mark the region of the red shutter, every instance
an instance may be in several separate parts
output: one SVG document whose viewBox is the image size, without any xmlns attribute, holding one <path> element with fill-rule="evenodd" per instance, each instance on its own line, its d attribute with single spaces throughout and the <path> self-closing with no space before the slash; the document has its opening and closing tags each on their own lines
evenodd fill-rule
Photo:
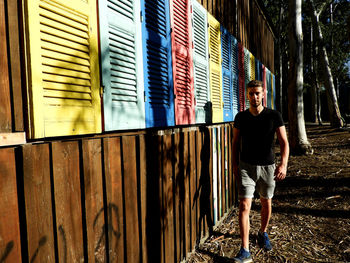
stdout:
<svg viewBox="0 0 350 263">
<path fill-rule="evenodd" d="M 192 47 L 191 8 L 189 0 L 170 0 L 170 10 L 172 34 L 172 50 L 173 72 L 175 103 L 175 114 L 176 124 L 190 124 L 195 123 L 194 91 Z"/>
<path fill-rule="evenodd" d="M 263 85 L 264 93 L 263 106 L 265 106 L 266 108 L 267 104 L 267 92 L 266 77 L 266 68 L 263 64 L 262 66 L 262 72 L 263 78 L 262 76 Z"/>
</svg>

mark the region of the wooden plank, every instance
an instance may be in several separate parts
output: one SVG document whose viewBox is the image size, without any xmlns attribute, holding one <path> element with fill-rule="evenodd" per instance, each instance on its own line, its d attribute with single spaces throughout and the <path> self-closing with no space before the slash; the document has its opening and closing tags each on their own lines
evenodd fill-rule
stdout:
<svg viewBox="0 0 350 263">
<path fill-rule="evenodd" d="M 140 198 L 141 214 L 140 218 L 141 230 L 141 243 L 142 251 L 141 249 L 142 257 L 142 263 L 149 263 L 148 259 L 149 257 L 148 253 L 147 230 L 147 212 L 149 212 L 147 198 L 147 180 L 146 151 L 146 137 L 143 135 L 139 135 L 139 152 L 140 158 L 139 156 L 140 182 Z"/>
<path fill-rule="evenodd" d="M 84 180 L 85 211 L 86 217 L 87 248 L 88 252 L 88 262 L 103 262 L 107 261 L 106 256 L 106 246 L 105 219 L 103 199 L 102 156 L 102 147 L 100 139 L 87 139 L 82 141 L 82 156 Z"/>
<path fill-rule="evenodd" d="M 138 206 L 138 190 L 139 190 L 137 174 L 136 149 L 136 141 L 135 136 L 122 136 L 123 160 L 123 167 L 124 189 L 125 197 L 124 195 L 125 205 L 126 231 L 126 256 L 127 262 L 138 263 L 136 262 L 141 262 L 140 253 L 139 227 Z"/>
<path fill-rule="evenodd" d="M 12 104 L 16 106 L 13 107 L 14 113 L 14 121 L 15 131 L 24 131 L 23 109 L 22 90 L 21 66 L 20 51 L 21 46 L 19 38 L 19 21 L 20 23 L 17 1 L 7 1 L 8 21 L 9 42 L 10 62 L 11 77 L 12 99 Z"/>
<path fill-rule="evenodd" d="M 108 238 L 108 243 L 109 253 L 107 259 L 109 256 L 109 262 L 124 262 L 125 255 L 124 254 L 124 227 L 123 198 L 121 160 L 121 152 L 120 137 L 115 137 L 113 138 L 106 138 L 103 140 L 104 150 L 105 181 L 106 183 L 107 210 Z"/>
<path fill-rule="evenodd" d="M 28 257 L 31 262 L 55 262 L 55 250 L 54 231 L 52 209 L 51 180 L 49 170 L 50 172 L 50 153 L 49 144 L 37 144 L 35 145 L 27 144 L 23 146 L 23 172 L 24 176 L 23 180 L 24 184 L 25 208 L 27 225 Z"/>
<path fill-rule="evenodd" d="M 184 232 L 183 236 L 184 240 L 183 254 L 182 257 L 186 259 L 186 254 L 192 250 L 191 248 L 191 244 L 190 240 L 191 236 L 191 224 L 190 207 L 191 209 L 190 202 L 190 182 L 191 168 L 190 149 L 189 132 L 185 132 L 183 133 L 184 139 L 183 138 L 184 144 L 184 151 L 183 155 L 184 165 L 184 190 L 183 188 L 184 196 L 184 203 L 183 207 L 184 215 Z"/>
<path fill-rule="evenodd" d="M 222 198 L 221 196 L 222 204 L 222 216 L 224 215 L 227 209 L 226 208 L 226 180 L 227 176 L 226 175 L 227 171 L 226 164 L 226 143 L 227 141 L 225 139 L 225 127 L 223 124 L 220 128 L 221 132 L 221 176 L 222 176 L 221 183 L 221 192 Z"/>
<path fill-rule="evenodd" d="M 208 140 L 207 147 L 206 151 L 209 153 L 208 162 L 209 166 L 208 168 L 209 174 L 208 179 L 209 177 L 209 182 L 213 182 L 213 155 L 212 140 L 213 136 L 212 133 L 213 129 L 209 127 L 206 136 L 206 140 Z M 210 198 L 209 205 L 210 203 L 208 215 L 209 216 L 213 219 L 214 214 L 213 205 L 213 195 L 210 195 L 209 200 Z M 211 183 L 209 187 L 210 189 L 210 193 L 213 193 L 213 184 Z"/>
<path fill-rule="evenodd" d="M 233 187 L 232 181 L 233 183 L 233 179 L 232 162 L 232 123 L 230 124 L 228 124 L 227 134 L 228 142 L 228 146 L 227 144 L 228 150 L 228 157 L 227 155 L 228 163 L 228 192 L 229 190 L 228 199 L 228 207 L 231 208 L 233 204 L 233 190 L 232 185 Z"/>
<path fill-rule="evenodd" d="M 16 132 L 12 133 L 0 133 L 0 146 L 8 146 L 24 144 L 26 143 L 26 137 L 24 132 Z"/>
<path fill-rule="evenodd" d="M 159 236 L 160 244 L 159 248 L 160 248 L 159 262 L 164 263 L 166 263 L 165 258 L 165 226 L 166 222 L 165 217 L 165 197 L 163 181 L 164 181 L 164 177 L 163 172 L 164 168 L 163 163 L 164 155 L 163 153 L 164 149 L 163 140 L 164 136 L 160 135 L 156 137 L 156 146 L 157 150 L 156 152 L 158 155 L 154 157 L 156 159 L 156 163 L 158 179 L 158 199 L 159 207 L 160 229 Z"/>
<path fill-rule="evenodd" d="M 200 133 L 198 132 L 200 131 L 194 131 L 189 134 L 190 153 L 189 151 L 190 166 L 190 170 L 191 172 L 189 177 L 190 185 L 190 210 L 191 224 L 190 222 L 191 228 L 191 248 L 194 248 L 196 244 L 197 232 L 197 211 L 198 197 L 196 197 L 197 181 L 197 176 L 198 166 L 196 166 L 200 164 L 200 158 L 199 161 L 197 160 L 196 149 L 196 134 Z"/>
<path fill-rule="evenodd" d="M 172 167 L 173 155 L 172 140 L 171 135 L 164 135 L 162 156 L 163 156 L 162 162 L 163 170 L 162 174 L 163 178 L 163 196 L 164 228 L 164 249 L 165 253 L 164 258 L 166 263 L 171 262 L 176 262 L 174 236 L 175 236 L 174 221 L 174 201 L 173 188 Z"/>
<path fill-rule="evenodd" d="M 0 45 L 0 54 L 2 54 L 0 57 L 0 73 L 1 71 L 0 80 L 0 106 L 1 104 L 0 111 L 0 132 L 6 133 L 12 131 L 12 125 L 10 93 L 10 84 L 8 66 L 7 43 L 7 37 L 5 15 L 5 0 L 0 0 L 0 40 L 1 38 Z"/>
<path fill-rule="evenodd" d="M 84 260 L 82 222 L 81 194 L 79 157 L 79 147 L 78 142 L 74 141 L 58 142 L 52 142 L 52 160 L 54 187 L 57 238 L 58 254 L 59 261 L 66 262 L 78 262 Z"/>
<path fill-rule="evenodd" d="M 183 204 L 181 196 L 183 190 L 184 170 L 184 162 L 183 149 L 184 151 L 183 133 L 176 132 L 173 136 L 173 140 L 174 174 L 174 185 L 175 191 L 174 191 L 175 225 L 176 232 L 175 236 L 176 244 L 175 242 L 176 250 L 176 258 L 180 261 L 183 251 L 183 218 L 184 220 L 183 213 Z"/>
<path fill-rule="evenodd" d="M 5 148 L 0 150 L 0 200 L 0 250 L 0 262 L 21 262 L 22 260 L 21 252 L 20 231 L 19 224 L 18 203 L 17 194 L 16 171 L 15 153 L 14 148 Z M 1 1 L 1 5 L 3 5 L 3 1 Z"/>
</svg>

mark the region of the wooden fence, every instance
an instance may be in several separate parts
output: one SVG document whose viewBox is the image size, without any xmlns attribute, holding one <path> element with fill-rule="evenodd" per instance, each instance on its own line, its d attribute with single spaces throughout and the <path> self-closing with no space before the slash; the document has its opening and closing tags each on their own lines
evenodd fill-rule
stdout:
<svg viewBox="0 0 350 263">
<path fill-rule="evenodd" d="M 236 201 L 231 164 L 232 123 L 218 126 L 175 129 L 154 132 L 149 131 L 134 135 L 129 134 L 123 135 L 113 134 L 97 137 L 74 138 L 54 141 L 30 143 L 20 146 L 0 149 L 0 262 L 73 262 L 174 262 L 178 262 L 184 258 Z"/>
</svg>

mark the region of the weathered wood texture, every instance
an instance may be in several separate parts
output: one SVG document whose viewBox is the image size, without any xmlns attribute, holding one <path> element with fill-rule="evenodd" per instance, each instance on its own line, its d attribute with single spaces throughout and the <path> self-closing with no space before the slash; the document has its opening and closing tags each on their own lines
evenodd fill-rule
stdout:
<svg viewBox="0 0 350 263">
<path fill-rule="evenodd" d="M 7 39 L 6 16 L 5 14 L 6 12 L 5 0 L 0 0 L 0 55 L 0 73 L 1 71 L 0 78 L 0 133 L 3 132 L 3 133 L 12 131 L 12 117 L 11 104 L 10 83 L 10 77 L 8 68 L 9 62 L 7 52 L 8 46 Z"/>
<path fill-rule="evenodd" d="M 80 261 L 99 262 L 181 262 L 198 242 L 212 230 L 214 210 L 213 195 L 213 177 L 221 178 L 215 213 L 223 217 L 231 207 L 235 200 L 235 195 L 231 170 L 225 168 L 231 148 L 232 125 L 226 124 L 213 127 L 188 128 L 163 131 L 157 134 L 152 133 L 120 136 L 116 134 L 101 138 L 84 138 L 29 144 L 12 148 L 0 148 L 0 223 L 0 258 L 7 262 L 29 261 L 34 262 L 76 262 Z M 220 137 L 221 145 L 216 144 L 221 156 L 213 171 L 213 128 Z"/>
<path fill-rule="evenodd" d="M 236 37 L 238 41 L 242 43 L 245 48 L 252 52 L 254 56 L 258 59 L 274 73 L 274 38 L 273 25 L 270 24 L 267 18 L 267 14 L 264 14 L 262 10 L 262 4 L 260 0 L 198 0 L 208 11 L 211 14 L 234 36 Z"/>
<path fill-rule="evenodd" d="M 18 209 L 17 184 L 16 181 L 16 173 L 15 148 L 5 148 L 0 150 L 0 262 L 21 262 L 21 252 L 20 231 L 20 227 Z"/>
</svg>

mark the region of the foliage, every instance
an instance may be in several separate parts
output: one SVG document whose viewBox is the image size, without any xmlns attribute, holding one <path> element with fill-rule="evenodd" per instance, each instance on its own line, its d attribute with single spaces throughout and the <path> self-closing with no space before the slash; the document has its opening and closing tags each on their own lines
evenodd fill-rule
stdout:
<svg viewBox="0 0 350 263">
<path fill-rule="evenodd" d="M 318 11 L 324 8 L 320 16 L 320 23 L 328 55 L 333 77 L 337 87 L 344 86 L 349 88 L 350 80 L 350 22 L 350 0 L 313 0 Z M 311 21 L 309 0 L 303 0 L 303 29 L 304 51 L 304 79 L 305 87 L 312 87 L 311 64 L 311 59 L 315 46 L 311 42 Z M 271 1 L 265 0 L 263 2 L 273 23 L 277 28 L 281 23 L 282 32 L 278 32 L 281 42 L 284 46 L 283 50 L 287 53 L 288 47 L 288 28 L 287 24 L 288 18 L 288 0 Z M 279 20 L 281 6 L 284 10 L 284 15 L 282 21 Z M 331 21 L 331 13 L 330 11 L 331 3 L 333 8 L 333 21 Z M 317 67 L 318 76 L 321 76 L 320 67 Z M 319 78 L 319 82 L 322 86 L 323 79 Z M 280 54 L 284 57 L 289 57 L 285 54 Z M 286 68 L 288 63 L 283 63 Z M 289 69 L 284 69 L 285 73 Z M 325 104 L 323 108 L 327 108 Z M 278 44 L 276 38 L 276 45 Z"/>
</svg>

